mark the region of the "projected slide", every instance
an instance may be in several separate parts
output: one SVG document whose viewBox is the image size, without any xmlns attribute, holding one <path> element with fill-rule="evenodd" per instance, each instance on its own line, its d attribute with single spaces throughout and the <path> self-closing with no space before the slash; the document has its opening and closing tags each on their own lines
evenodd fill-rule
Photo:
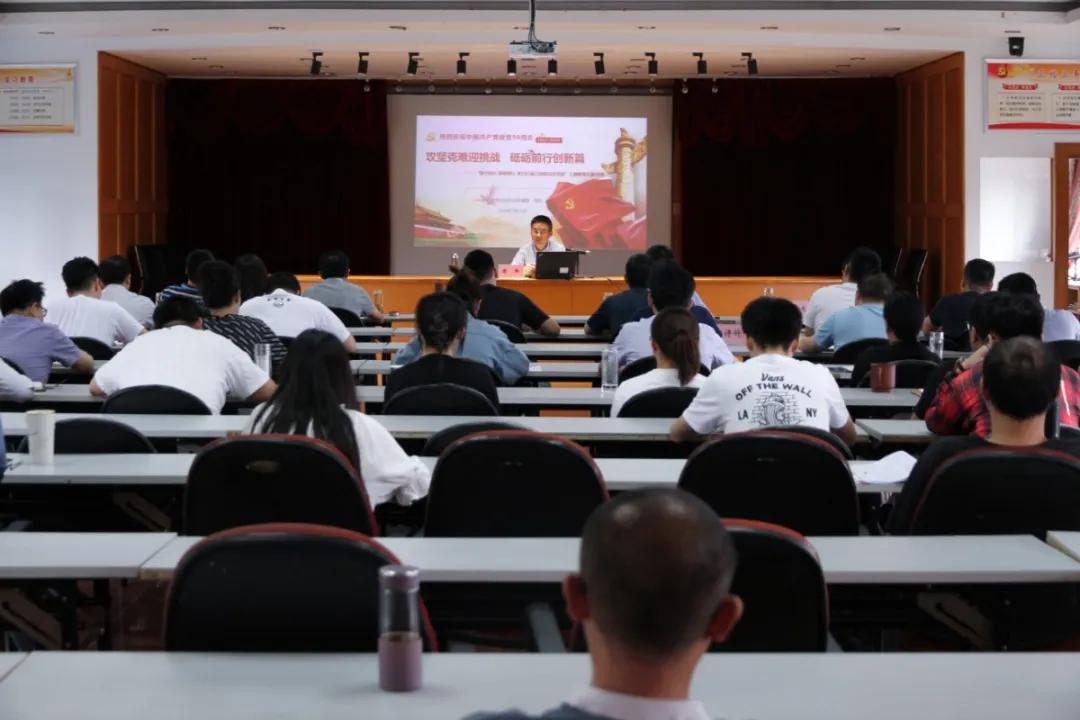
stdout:
<svg viewBox="0 0 1080 720">
<path fill-rule="evenodd" d="M 417 116 L 414 234 L 416 246 L 517 248 L 529 241 L 529 220 L 540 213 L 554 218 L 555 234 L 567 247 L 593 250 L 616 249 L 640 250 L 647 247 L 647 123 L 645 118 L 440 116 Z"/>
</svg>

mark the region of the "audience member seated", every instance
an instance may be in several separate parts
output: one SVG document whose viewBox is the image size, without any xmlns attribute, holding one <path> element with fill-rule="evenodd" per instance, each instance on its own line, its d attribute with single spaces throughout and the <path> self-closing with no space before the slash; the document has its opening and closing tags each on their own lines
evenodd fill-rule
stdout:
<svg viewBox="0 0 1080 720">
<path fill-rule="evenodd" d="M 714 433 L 729 433 L 792 425 L 804 425 L 835 433 L 850 446 L 855 443 L 855 429 L 838 386 L 826 366 L 794 359 L 793 354 L 798 344 L 802 320 L 799 308 L 785 298 L 761 297 L 749 303 L 740 316 L 751 357 L 744 362 L 723 367 L 715 371 L 706 379 L 692 403 L 671 428 L 671 440 L 678 442 L 700 440 Z"/>
<path fill-rule="evenodd" d="M 852 251 L 845 260 L 842 270 L 842 284 L 820 288 L 812 294 L 803 321 L 803 335 L 813 337 L 821 325 L 835 312 L 853 307 L 859 283 L 867 276 L 881 272 L 881 259 L 877 252 L 865 247 L 859 247 Z"/>
<path fill-rule="evenodd" d="M 650 268 L 648 285 L 649 289 L 649 306 L 655 313 L 670 307 L 690 309 L 695 285 L 692 275 L 672 260 L 655 261 Z M 651 328 L 655 315 L 624 324 L 612 346 L 617 354 L 619 366 L 623 367 L 636 360 L 653 355 Z M 699 322 L 699 338 L 698 345 L 702 364 L 711 369 L 734 362 L 734 358 L 720 334 L 710 327 Z"/>
<path fill-rule="evenodd" d="M 291 345 L 280 375 L 280 384 L 271 399 L 255 408 L 244 429 L 244 433 L 297 433 L 297 428 L 306 428 L 306 435 L 331 442 L 358 468 L 372 506 L 392 500 L 401 505 L 408 505 L 427 494 L 431 474 L 419 459 L 407 455 L 396 441 L 382 425 L 359 411 L 355 386 L 346 351 L 334 336 L 318 330 L 307 330 L 300 334 Z"/>
<path fill-rule="evenodd" d="M 47 321 L 57 326 L 70 338 L 84 337 L 96 340 L 108 346 L 129 343 L 147 329 L 118 304 L 100 299 L 101 289 L 97 264 L 88 257 L 77 257 L 64 264 L 61 273 L 67 289 L 68 297 L 48 303 L 49 316 Z"/>
<path fill-rule="evenodd" d="M 967 345 L 973 351 L 977 351 L 989 342 L 989 320 L 991 308 L 1004 295 L 993 290 L 977 296 L 971 307 L 969 315 Z M 914 414 L 918 419 L 924 419 L 928 410 L 935 399 L 939 388 L 946 378 L 950 376 L 960 361 L 954 359 L 940 361 L 937 369 L 930 375 L 915 407 Z"/>
<path fill-rule="evenodd" d="M 922 328 L 924 334 L 942 330 L 948 347 L 963 350 L 968 350 L 968 329 L 971 307 L 978 296 L 992 290 L 995 271 L 994 264 L 976 257 L 965 264 L 963 272 L 962 292 L 945 295 L 935 305 L 928 316 L 924 320 Z"/>
<path fill-rule="evenodd" d="M 582 624 L 591 659 L 591 684 L 587 689 L 538 717 L 548 720 L 701 720 L 725 714 L 715 707 L 711 715 L 701 703 L 688 699 L 695 667 L 712 643 L 724 642 L 742 615 L 742 600 L 729 592 L 738 562 L 734 542 L 711 509 L 697 498 L 672 488 L 622 493 L 596 509 L 584 526 L 580 552 L 580 572 L 564 579 L 563 591 L 569 616 Z M 530 716 L 518 711 L 473 714 L 469 720 L 527 720 Z"/>
<path fill-rule="evenodd" d="M 484 295 L 475 317 L 482 320 L 499 320 L 521 328 L 526 327 L 540 334 L 551 337 L 557 337 L 561 331 L 559 325 L 525 295 L 512 289 L 497 286 L 496 265 L 491 254 L 483 250 L 473 250 L 464 257 L 464 266 L 473 273 L 481 284 Z"/>
<path fill-rule="evenodd" d="M 886 332 L 883 308 L 884 302 L 892 290 L 891 281 L 884 273 L 875 273 L 864 276 L 858 284 L 854 306 L 833 313 L 821 323 L 813 336 L 803 335 L 800 342 L 800 349 L 809 353 L 817 352 L 829 348 L 839 348 L 857 341 L 870 338 L 886 338 Z"/>
<path fill-rule="evenodd" d="M 476 319 L 475 314 L 482 298 L 482 289 L 474 274 L 464 267 L 452 277 L 447 286 L 447 292 L 456 295 L 466 303 L 468 313 L 466 317 L 465 337 L 460 349 L 460 357 L 481 363 L 489 367 L 503 385 L 513 385 L 528 373 L 530 363 L 525 353 L 509 340 L 504 332 L 490 323 Z M 421 337 L 415 336 L 394 358 L 395 364 L 408 364 L 421 357 L 422 351 Z"/>
<path fill-rule="evenodd" d="M 356 341 L 343 323 L 321 302 L 300 296 L 300 285 L 295 275 L 287 272 L 274 272 L 266 281 L 266 293 L 242 303 L 239 309 L 241 315 L 261 319 L 279 337 L 294 338 L 304 331 L 310 329 L 322 330 L 336 336 L 348 352 L 355 352 Z"/>
<path fill-rule="evenodd" d="M 132 273 L 129 261 L 121 255 L 108 256 L 98 267 L 98 276 L 103 286 L 100 297 L 104 300 L 116 303 L 126 310 L 131 316 L 145 328 L 151 328 L 154 303 L 150 298 L 130 291 Z"/>
<path fill-rule="evenodd" d="M 958 361 L 953 369 L 946 375 L 925 415 L 925 420 L 928 430 L 941 435 L 976 435 L 987 438 L 992 432 L 991 418 L 981 388 L 983 381 L 983 360 L 994 345 L 1008 339 L 1023 336 L 1038 339 L 1043 325 L 1043 310 L 1035 296 L 1028 294 L 1013 295 L 999 292 L 995 294 L 988 309 L 987 329 L 989 341 L 972 354 Z M 1080 415 L 1080 374 L 1064 365 L 1060 369 L 1061 395 L 1059 400 L 1060 420 L 1062 425 L 1076 426 Z"/>
<path fill-rule="evenodd" d="M 2 359 L 0 359 L 0 401 L 15 402 L 27 402 L 33 395 L 33 389 L 34 381 L 18 372 Z"/>
<path fill-rule="evenodd" d="M 416 324 L 422 347 L 421 357 L 408 364 L 393 370 L 386 378 L 384 401 L 388 402 L 397 393 L 411 387 L 443 383 L 450 383 L 474 389 L 485 395 L 495 407 L 499 406 L 498 395 L 493 374 L 489 368 L 481 363 L 456 357 L 464 336 L 468 312 L 464 301 L 456 295 L 444 292 L 425 295 L 416 306 Z"/>
<path fill-rule="evenodd" d="M 585 332 L 589 335 L 616 337 L 623 324 L 638 319 L 643 313 L 651 314 L 648 304 L 648 275 L 652 261 L 647 255 L 638 253 L 630 256 L 626 263 L 624 276 L 628 289 L 605 298 L 597 309 L 589 318 L 585 326 Z"/>
<path fill-rule="evenodd" d="M 656 314 L 651 326 L 651 344 L 657 365 L 655 369 L 621 383 L 616 390 L 613 398 L 610 415 L 616 418 L 624 404 L 633 397 L 651 389 L 667 387 L 685 387 L 700 388 L 705 379 L 699 372 L 701 362 L 698 348 L 700 325 L 690 312 L 682 308 L 669 307 Z"/>
<path fill-rule="evenodd" d="M 204 318 L 204 329 L 227 338 L 254 360 L 255 345 L 264 344 L 269 345 L 272 367 L 279 367 L 285 358 L 286 350 L 280 339 L 267 324 L 260 319 L 239 314 L 240 296 L 237 277 L 234 268 L 224 261 L 215 260 L 204 263 L 200 268 L 199 282 L 208 316 Z"/>
<path fill-rule="evenodd" d="M 201 308 L 202 304 L 201 292 L 198 286 L 198 275 L 199 269 L 203 263 L 213 260 L 214 256 L 211 251 L 204 249 L 194 249 L 187 254 L 185 261 L 185 268 L 186 282 L 164 288 L 158 295 L 158 304 L 175 296 L 182 296 L 194 300 Z"/>
<path fill-rule="evenodd" d="M 43 322 L 47 312 L 42 305 L 44 290 L 42 283 L 24 279 L 10 283 L 0 294 L 0 311 L 4 316 L 0 323 L 0 357 L 14 362 L 31 381 L 45 383 L 54 361 L 81 373 L 90 374 L 94 373 L 94 362 L 91 356 L 77 347 L 56 325 Z"/>
<path fill-rule="evenodd" d="M 710 324 L 714 325 L 714 329 L 718 329 L 715 325 L 715 318 L 695 288 L 692 298 L 692 305 L 691 312 L 701 322 L 708 325 Z M 666 260 L 677 261 L 673 252 L 669 246 L 659 244 L 650 246 L 645 253 L 653 263 L 662 260 Z M 698 312 L 693 308 L 699 308 L 702 312 Z M 709 317 L 709 322 L 705 322 L 705 317 Z"/>
<path fill-rule="evenodd" d="M 163 385 L 183 390 L 198 398 L 215 414 L 220 413 L 228 397 L 263 402 L 273 395 L 277 385 L 245 353 L 224 337 L 203 330 L 202 310 L 191 298 L 176 295 L 157 305 L 153 320 L 156 328 L 125 347 L 98 370 L 90 384 L 91 395 L 106 396 L 131 387 L 151 385 Z"/>
<path fill-rule="evenodd" d="M 350 270 L 348 256 L 342 250 L 323 252 L 318 261 L 319 273 L 323 281 L 306 289 L 303 296 L 320 302 L 330 308 L 346 309 L 359 317 L 368 317 L 378 324 L 384 320 L 383 315 L 363 288 L 348 281 Z"/>
<path fill-rule="evenodd" d="M 894 362 L 904 360 L 927 360 L 936 363 L 940 361 L 939 357 L 918 341 L 919 328 L 923 320 L 924 308 L 920 300 L 912 294 L 905 292 L 897 292 L 890 296 L 884 306 L 884 318 L 889 345 L 872 347 L 862 352 L 855 361 L 852 374 L 852 385 L 859 385 L 872 364 Z"/>
<path fill-rule="evenodd" d="M 1055 353 L 1034 337 L 1020 336 L 994 343 L 981 365 L 981 387 L 992 433 L 985 436 L 973 435 L 943 439 L 931 444 L 920 457 L 889 515 L 886 528 L 889 533 L 902 534 L 908 531 L 918 503 L 935 471 L 945 461 L 966 450 L 994 446 L 1010 449 L 1040 447 L 1064 451 L 1080 457 L 1080 439 L 1045 438 L 1045 416 L 1059 392 L 1062 374 L 1066 367 L 1059 365 Z M 1018 484 L 1023 484 L 1023 478 L 1015 478 Z"/>
<path fill-rule="evenodd" d="M 1046 308 L 1044 305 L 1044 320 L 1042 330 L 1042 341 L 1051 342 L 1063 340 L 1080 340 L 1080 322 L 1070 310 Z M 1013 294 L 1032 295 L 1036 300 L 1040 299 L 1035 281 L 1030 275 L 1021 272 L 1011 274 L 1001 279 L 998 285 L 998 291 Z"/>
<path fill-rule="evenodd" d="M 241 297 L 241 303 L 245 302 L 250 299 L 264 294 L 268 277 L 267 267 L 258 255 L 251 253 L 247 253 L 239 256 L 234 262 L 233 267 L 237 274 Z"/>
</svg>

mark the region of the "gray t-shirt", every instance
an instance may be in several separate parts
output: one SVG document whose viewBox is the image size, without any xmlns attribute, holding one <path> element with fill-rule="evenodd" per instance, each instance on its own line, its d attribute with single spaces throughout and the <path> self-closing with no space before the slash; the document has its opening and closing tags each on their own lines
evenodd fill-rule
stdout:
<svg viewBox="0 0 1080 720">
<path fill-rule="evenodd" d="M 343 278 L 328 278 L 315 285 L 310 287 L 303 292 L 303 296 L 320 302 L 328 307 L 348 310 L 359 316 L 369 315 L 375 310 L 375 306 L 368 294 L 364 289 L 347 281 Z"/>
</svg>

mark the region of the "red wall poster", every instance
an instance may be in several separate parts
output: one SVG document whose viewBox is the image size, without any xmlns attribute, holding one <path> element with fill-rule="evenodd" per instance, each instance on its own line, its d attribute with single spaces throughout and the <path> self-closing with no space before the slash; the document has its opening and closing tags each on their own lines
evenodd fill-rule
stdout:
<svg viewBox="0 0 1080 720">
<path fill-rule="evenodd" d="M 1080 62 L 1054 61 L 990 60 L 987 64 L 987 116 L 988 130 L 1080 130 Z"/>
</svg>

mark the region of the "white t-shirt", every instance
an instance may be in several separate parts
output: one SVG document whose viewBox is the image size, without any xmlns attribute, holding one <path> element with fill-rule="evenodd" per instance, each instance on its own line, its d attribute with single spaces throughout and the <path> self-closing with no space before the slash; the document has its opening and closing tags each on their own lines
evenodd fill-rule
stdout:
<svg viewBox="0 0 1080 720">
<path fill-rule="evenodd" d="M 22 375 L 0 358 L 0 401 L 25 402 L 33 396 L 33 390 L 34 382 L 29 377 Z"/>
<path fill-rule="evenodd" d="M 116 303 L 84 295 L 76 295 L 55 300 L 49 303 L 46 321 L 57 326 L 69 337 L 85 337 L 92 338 L 110 346 L 116 343 L 128 343 L 135 339 L 145 328 L 129 313 Z"/>
<path fill-rule="evenodd" d="M 812 294 L 805 314 L 803 318 L 803 326 L 815 331 L 828 317 L 837 311 L 854 306 L 857 283 L 846 282 L 841 284 L 823 287 L 818 289 Z"/>
<path fill-rule="evenodd" d="M 391 500 L 401 505 L 408 505 L 427 494 L 430 484 L 430 473 L 427 468 L 418 458 L 407 455 L 390 433 L 380 423 L 356 410 L 344 409 L 352 423 L 356 440 L 360 463 L 359 470 L 372 507 Z M 254 423 L 264 407 L 265 402 L 254 409 L 243 430 L 244 433 L 255 433 Z M 306 435 L 313 437 L 310 426 Z"/>
<path fill-rule="evenodd" d="M 132 292 L 119 283 L 113 283 L 102 288 L 101 299 L 116 303 L 126 310 L 138 322 L 148 328 L 152 326 L 152 318 L 155 307 L 154 302 L 148 297 Z"/>
<path fill-rule="evenodd" d="M 228 397 L 247 398 L 268 382 L 269 376 L 253 362 L 249 356 L 226 338 L 208 331 L 198 330 L 184 324 L 147 332 L 125 347 L 96 372 L 93 380 L 108 395 L 129 387 L 158 384 L 178 388 L 199 397 L 214 414 L 219 414 Z"/>
<path fill-rule="evenodd" d="M 328 332 L 344 342 L 350 337 L 349 329 L 326 306 L 319 301 L 293 294 L 280 288 L 268 294 L 251 298 L 242 304 L 239 309 L 239 314 L 257 318 L 265 322 L 278 337 L 294 338 L 304 331 L 310 329 L 316 329 Z"/>
<path fill-rule="evenodd" d="M 662 369 L 658 368 L 633 378 L 628 379 L 617 387 L 613 399 L 610 413 L 610 417 L 617 417 L 623 405 L 634 396 L 654 388 L 681 387 L 676 369 Z M 697 373 L 686 385 L 686 387 L 700 388 L 707 378 Z"/>
<path fill-rule="evenodd" d="M 838 386 L 827 367 L 781 355 L 757 355 L 741 363 L 718 368 L 705 380 L 695 399 L 681 417 L 696 432 L 702 435 L 748 431 L 787 425 L 804 425 L 828 431 L 846 425 L 849 415 Z"/>
</svg>

